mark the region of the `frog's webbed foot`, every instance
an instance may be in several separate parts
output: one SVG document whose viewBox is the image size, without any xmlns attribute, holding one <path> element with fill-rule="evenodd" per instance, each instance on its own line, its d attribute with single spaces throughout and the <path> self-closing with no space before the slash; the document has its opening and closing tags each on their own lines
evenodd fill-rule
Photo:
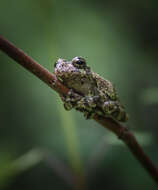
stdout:
<svg viewBox="0 0 158 190">
<path fill-rule="evenodd" d="M 124 108 L 119 102 L 115 101 L 107 101 L 105 102 L 104 102 L 103 106 L 103 110 L 105 114 L 105 115 L 110 116 L 119 121 L 120 121 L 124 122 L 128 120 L 128 116 L 127 113 L 126 113 Z"/>
</svg>

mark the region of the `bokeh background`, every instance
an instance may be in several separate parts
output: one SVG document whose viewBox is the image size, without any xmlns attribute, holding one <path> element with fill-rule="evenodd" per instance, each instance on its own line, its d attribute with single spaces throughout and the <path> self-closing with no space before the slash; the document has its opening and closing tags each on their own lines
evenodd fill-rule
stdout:
<svg viewBox="0 0 158 190">
<path fill-rule="evenodd" d="M 95 71 L 114 83 L 122 102 L 125 106 L 130 116 L 128 126 L 135 134 L 145 150 L 158 166 L 158 153 L 157 149 L 158 141 L 158 116 L 158 36 L 158 2 L 154 0 L 147 1 L 143 0 L 70 0 L 0 0 L 0 34 L 3 35 L 53 73 L 53 64 L 59 57 L 70 60 L 77 55 L 85 57 L 90 67 Z M 154 190 L 158 187 L 129 151 L 126 146 L 107 130 L 93 121 L 84 119 L 82 114 L 75 111 L 66 112 L 58 95 L 37 78 L 31 74 L 8 57 L 0 51 L 0 168 L 0 190 L 28 190 L 58 189 L 62 190 L 81 189 L 87 190 L 104 189 L 131 190 L 135 189 Z"/>
</svg>

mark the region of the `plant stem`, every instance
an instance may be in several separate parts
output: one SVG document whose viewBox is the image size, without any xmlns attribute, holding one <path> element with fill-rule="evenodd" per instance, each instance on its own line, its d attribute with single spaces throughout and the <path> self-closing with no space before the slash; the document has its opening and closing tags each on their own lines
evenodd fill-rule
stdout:
<svg viewBox="0 0 158 190">
<path fill-rule="evenodd" d="M 65 86 L 60 83 L 56 77 L 56 76 L 51 73 L 46 69 L 39 64 L 33 59 L 25 53 L 20 49 L 16 47 L 10 42 L 6 39 L 4 37 L 0 36 L 0 49 L 10 57 L 16 61 L 17 63 L 21 65 L 26 69 L 32 73 L 49 86 L 56 91 L 61 94 L 67 94 L 69 90 Z"/>
<path fill-rule="evenodd" d="M 21 50 L 16 47 L 10 42 L 4 38 L 5 37 L 0 36 L 0 49 L 19 64 L 21 65 L 40 79 L 53 89 L 60 94 L 64 94 L 65 95 L 68 93 L 69 89 L 62 84 L 56 77 L 56 76 L 51 73 L 27 55 Z M 128 147 L 135 157 L 142 165 L 153 179 L 158 183 L 158 169 L 146 154 L 143 150 L 139 143 L 137 141 L 134 135 L 130 132 L 128 128 L 117 122 L 112 119 L 98 116 L 99 115 L 95 115 L 93 119 L 96 121 L 104 127 L 108 129 L 119 137 Z"/>
<path fill-rule="evenodd" d="M 128 147 L 135 157 L 147 171 L 153 178 L 158 184 L 158 169 L 152 161 L 147 155 L 142 148 L 131 131 L 129 131 L 129 129 L 121 124 L 115 121 L 110 118 L 102 118 L 96 115 L 95 114 L 94 119 L 103 126 L 111 131 L 117 135 L 119 139 L 121 139 Z"/>
</svg>

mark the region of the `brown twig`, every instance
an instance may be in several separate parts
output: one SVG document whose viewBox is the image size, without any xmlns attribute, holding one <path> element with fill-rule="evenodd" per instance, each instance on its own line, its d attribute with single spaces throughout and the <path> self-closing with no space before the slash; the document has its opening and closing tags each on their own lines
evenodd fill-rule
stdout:
<svg viewBox="0 0 158 190">
<path fill-rule="evenodd" d="M 55 75 L 54 75 L 40 65 L 30 57 L 27 55 L 21 50 L 17 48 L 11 43 L 7 40 L 1 36 L 0 37 L 0 49 L 19 64 L 21 65 L 29 71 L 31 72 L 53 89 L 60 94 L 64 94 L 66 95 L 68 93 L 69 89 L 67 88 L 62 84 L 58 80 Z M 153 178 L 158 184 L 158 169 L 153 163 L 143 150 L 132 133 L 128 130 L 128 128 L 117 122 L 109 118 L 104 118 L 97 115 L 94 115 L 94 120 L 101 124 L 104 127 L 108 129 L 117 135 L 128 147 L 135 157 L 142 165 Z"/>
<path fill-rule="evenodd" d="M 137 141 L 134 135 L 130 132 L 128 128 L 117 122 L 109 118 L 101 118 L 96 115 L 94 118 L 95 120 L 106 128 L 108 129 L 117 135 L 119 139 L 121 139 L 128 147 L 133 154 L 141 164 L 153 178 L 158 184 L 158 169 L 154 164 L 152 161 L 143 150 L 139 143 Z"/>
<path fill-rule="evenodd" d="M 67 94 L 69 90 L 57 80 L 56 76 L 51 73 L 46 69 L 39 64 L 33 59 L 25 53 L 20 49 L 16 47 L 10 42 L 4 38 L 5 37 L 0 36 L 0 49 L 10 57 L 16 61 L 17 63 L 21 65 L 26 69 L 35 75 L 41 80 L 43 81 L 53 89 L 59 93 L 62 94 Z"/>
</svg>

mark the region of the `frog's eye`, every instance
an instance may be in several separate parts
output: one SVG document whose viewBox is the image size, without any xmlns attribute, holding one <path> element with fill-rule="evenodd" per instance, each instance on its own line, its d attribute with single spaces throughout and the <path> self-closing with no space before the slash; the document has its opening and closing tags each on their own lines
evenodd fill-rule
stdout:
<svg viewBox="0 0 158 190">
<path fill-rule="evenodd" d="M 72 59 L 72 64 L 76 67 L 80 69 L 84 69 L 86 66 L 86 60 L 84 58 L 80 57 L 76 57 Z"/>
</svg>

